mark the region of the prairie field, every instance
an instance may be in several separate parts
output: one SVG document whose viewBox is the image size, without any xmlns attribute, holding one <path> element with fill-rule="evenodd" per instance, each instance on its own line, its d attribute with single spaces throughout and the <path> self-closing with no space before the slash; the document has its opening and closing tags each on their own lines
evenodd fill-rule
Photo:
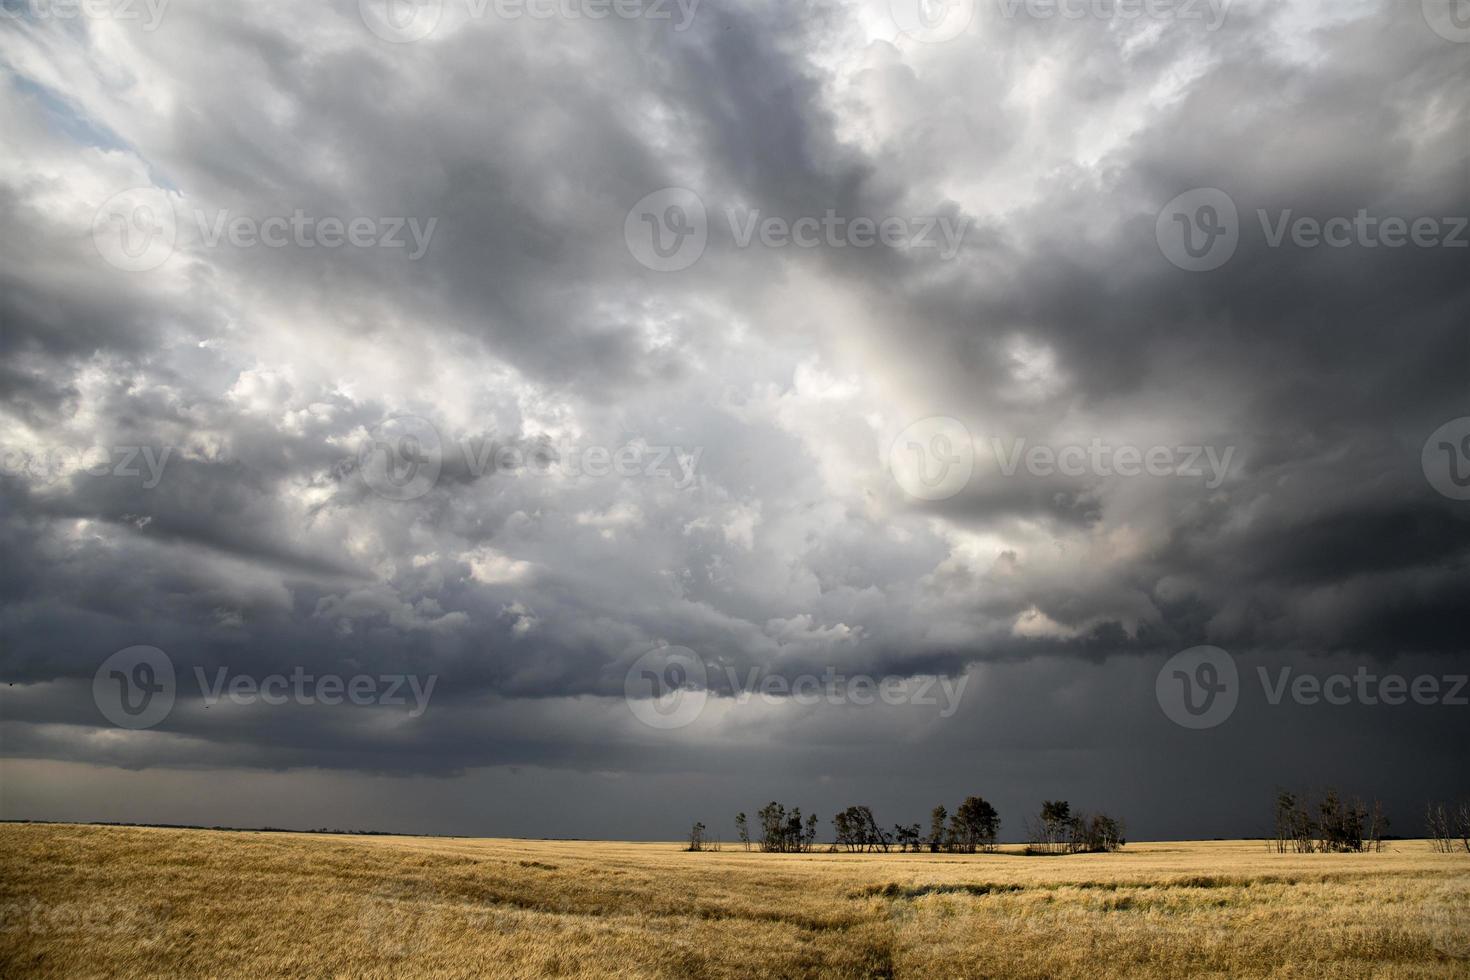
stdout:
<svg viewBox="0 0 1470 980">
<path fill-rule="evenodd" d="M 1008 848 L 993 854 L 766 854 L 737 848 L 690 854 L 675 844 L 322 835 L 60 825 L 0 824 L 0 977 L 126 976 L 1017 977 L 1470 977 L 1470 855 L 1434 853 L 1424 841 L 1390 841 L 1381 854 L 1275 855 L 1260 841 L 1129 844 L 1121 853 L 1028 857 Z"/>
</svg>

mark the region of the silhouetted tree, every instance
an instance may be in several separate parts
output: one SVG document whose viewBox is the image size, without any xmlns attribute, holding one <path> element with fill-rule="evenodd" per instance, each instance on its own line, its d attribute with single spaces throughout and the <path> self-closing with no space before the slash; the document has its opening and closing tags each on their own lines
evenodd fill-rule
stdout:
<svg viewBox="0 0 1470 980">
<path fill-rule="evenodd" d="M 703 851 L 705 844 L 705 825 L 701 822 L 695 822 L 690 831 L 686 850 L 694 852 Z"/>
<path fill-rule="evenodd" d="M 1375 800 L 1370 808 L 1360 799 L 1344 800 L 1335 789 L 1328 789 L 1321 800 L 1313 807 L 1305 796 L 1287 791 L 1279 791 L 1276 798 L 1274 818 L 1275 827 L 1274 848 L 1278 853 L 1290 849 L 1298 853 L 1331 853 L 1373 851 L 1382 850 L 1382 840 L 1389 823 L 1383 811 L 1381 802 Z"/>
<path fill-rule="evenodd" d="M 1047 801 L 1043 804 L 1039 817 L 1028 822 L 1028 832 L 1031 842 L 1027 850 L 1032 853 L 1066 853 L 1115 851 L 1126 844 L 1121 822 L 1104 814 L 1089 815 L 1084 813 L 1073 813 L 1068 801 Z"/>
<path fill-rule="evenodd" d="M 804 825 L 799 808 L 793 808 L 789 813 L 782 804 L 773 801 L 757 812 L 761 830 L 760 849 L 764 851 L 781 852 L 792 852 L 808 850 L 815 837 L 816 822 L 814 817 L 808 818 Z"/>
<path fill-rule="evenodd" d="M 834 829 L 836 836 L 836 846 L 845 848 L 850 851 L 859 851 L 888 850 L 892 842 L 893 838 L 880 828 L 870 809 L 865 806 L 850 806 L 833 818 Z"/>
<path fill-rule="evenodd" d="M 1000 823 L 998 814 L 994 807 L 982 798 L 973 796 L 963 801 L 952 818 L 950 835 L 954 848 L 966 853 L 973 853 L 978 849 L 989 851 L 994 849 L 998 834 Z"/>
<path fill-rule="evenodd" d="M 746 851 L 750 849 L 751 842 L 746 814 L 740 811 L 735 818 L 735 823 L 740 841 Z"/>
<path fill-rule="evenodd" d="M 1044 801 L 1041 808 L 1039 819 L 1030 829 L 1033 849 L 1045 853 L 1052 853 L 1071 850 L 1074 827 L 1070 804 L 1066 801 Z"/>
<path fill-rule="evenodd" d="M 778 852 L 786 850 L 785 843 L 786 814 L 784 806 L 773 801 L 757 812 L 761 830 L 760 850 Z"/>
<path fill-rule="evenodd" d="M 939 804 L 931 812 L 931 826 L 927 843 L 931 852 L 938 852 L 945 846 L 946 824 L 949 815 L 945 806 Z"/>
</svg>

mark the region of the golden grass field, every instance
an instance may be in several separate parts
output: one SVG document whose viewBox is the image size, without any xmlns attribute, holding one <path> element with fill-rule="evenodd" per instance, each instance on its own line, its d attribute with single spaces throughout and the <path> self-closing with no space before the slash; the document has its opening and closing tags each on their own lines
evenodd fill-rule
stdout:
<svg viewBox="0 0 1470 980">
<path fill-rule="evenodd" d="M 1277 856 L 1261 842 L 1143 843 L 1110 855 L 763 854 L 736 849 L 690 854 L 671 844 L 349 836 L 6 824 L 0 836 L 0 977 L 172 976 L 975 977 L 1466 977 L 1470 966 L 1470 854 L 1436 854 L 1422 841 L 1391 842 L 1383 854 Z"/>
</svg>

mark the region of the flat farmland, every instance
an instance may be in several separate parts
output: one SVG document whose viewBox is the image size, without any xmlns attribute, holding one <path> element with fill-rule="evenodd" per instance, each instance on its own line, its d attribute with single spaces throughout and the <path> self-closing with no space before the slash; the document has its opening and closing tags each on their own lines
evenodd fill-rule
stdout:
<svg viewBox="0 0 1470 980">
<path fill-rule="evenodd" d="M 767 854 L 737 849 L 688 854 L 672 843 L 577 842 L 199 831 L 155 828 L 0 824 L 0 977 L 152 976 L 843 977 L 1470 977 L 1470 855 L 1434 853 L 1425 841 L 1390 841 L 1381 854 L 1277 855 L 1257 841 L 1129 844 L 1121 853 L 1026 857 L 1009 848 L 994 854 Z"/>
</svg>

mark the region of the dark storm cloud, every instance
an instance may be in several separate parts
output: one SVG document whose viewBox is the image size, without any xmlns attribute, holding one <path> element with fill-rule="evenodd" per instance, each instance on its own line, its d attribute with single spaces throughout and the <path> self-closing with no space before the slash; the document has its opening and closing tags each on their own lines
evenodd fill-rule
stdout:
<svg viewBox="0 0 1470 980">
<path fill-rule="evenodd" d="M 1470 515 L 1426 484 L 1419 451 L 1431 430 L 1464 412 L 1470 292 L 1464 249 L 1271 246 L 1257 215 L 1445 217 L 1470 213 L 1466 48 L 1435 35 L 1415 8 L 1384 1 L 1351 8 L 1237 3 L 1218 32 L 1195 25 L 1008 19 L 981 3 L 969 33 L 941 45 L 894 38 L 885 4 L 702 5 L 687 32 L 654 21 L 554 22 L 471 20 L 416 44 L 386 44 L 365 30 L 356 5 L 171 6 L 157 32 L 115 23 L 10 23 L 0 49 L 10 165 L 0 183 L 4 221 L 0 446 L 27 465 L 0 474 L 6 756 L 146 769 L 184 766 L 448 774 L 516 764 L 610 772 L 731 767 L 758 797 L 760 740 L 774 732 L 811 740 L 808 772 L 903 763 L 897 744 L 953 756 L 983 752 L 1008 801 L 1043 791 L 1021 757 L 1083 780 L 1101 752 L 1150 744 L 1095 701 L 1151 705 L 1156 658 L 1200 642 L 1268 660 L 1416 655 L 1463 665 Z M 704 737 L 644 731 L 621 701 L 630 665 L 663 643 L 699 652 L 717 705 L 734 705 L 729 672 L 967 675 L 997 664 L 1012 696 L 988 693 L 952 719 L 897 714 L 874 731 L 852 705 L 826 718 L 734 713 Z M 242 674 L 399 672 L 438 679 L 430 710 L 414 720 L 383 710 L 205 706 L 194 670 Z M 739 246 L 727 211 L 771 217 L 943 217 L 966 231 L 953 260 L 922 249 Z M 1200 446 L 1232 455 L 1217 479 L 1003 471 L 1003 454 L 1024 445 Z M 106 729 L 89 687 L 106 655 L 137 643 L 164 648 L 188 687 L 165 722 L 136 736 Z M 215 220 L 323 217 L 436 222 L 420 257 L 389 248 L 249 247 L 207 240 Z M 161 268 L 136 274 L 107 266 L 91 239 L 96 209 L 117 192 L 148 184 L 173 196 L 179 242 Z M 911 500 L 889 474 L 893 436 L 925 415 L 959 418 L 979 449 L 970 485 L 946 501 Z M 640 266 L 622 238 L 630 206 L 669 185 L 693 189 L 709 213 L 709 247 L 688 270 L 663 274 Z M 1211 273 L 1185 273 L 1162 255 L 1154 224 L 1165 202 L 1198 186 L 1223 189 L 1240 209 L 1241 246 Z M 359 456 L 383 420 L 407 414 L 433 425 L 438 480 L 406 501 L 375 490 Z M 157 478 L 53 471 L 57 451 L 169 450 Z M 664 448 L 675 476 L 568 473 L 587 450 L 632 447 Z M 486 465 L 493 447 L 553 460 L 552 475 Z M 1240 752 L 1272 743 L 1271 715 L 1241 725 Z M 1404 749 L 1437 743 L 1447 722 L 1438 715 Z M 1188 742 L 1170 739 L 1159 760 L 1187 759 Z"/>
</svg>

